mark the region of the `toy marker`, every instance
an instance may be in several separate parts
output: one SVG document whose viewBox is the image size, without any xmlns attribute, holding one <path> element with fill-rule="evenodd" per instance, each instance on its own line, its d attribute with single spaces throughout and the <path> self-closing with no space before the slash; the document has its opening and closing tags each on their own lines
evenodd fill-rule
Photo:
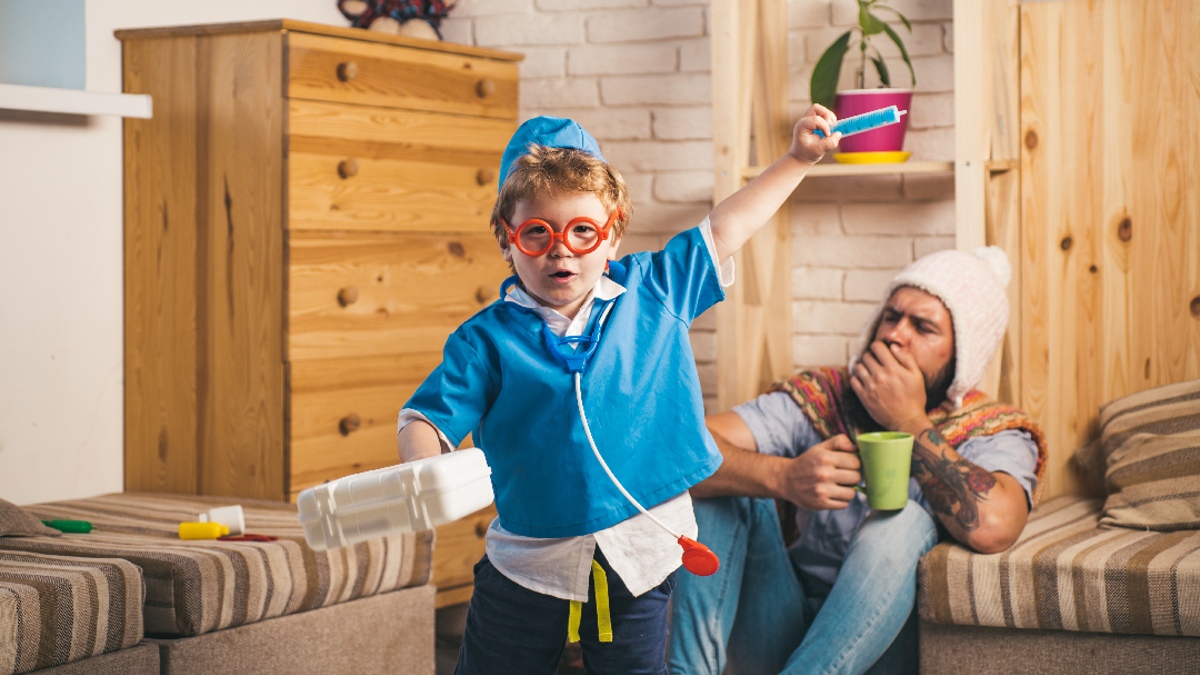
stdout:
<svg viewBox="0 0 1200 675">
<path fill-rule="evenodd" d="M 89 521 L 60 519 L 53 519 L 49 520 L 43 520 L 42 523 L 49 527 L 68 533 L 89 533 L 92 529 L 92 525 Z"/>
</svg>

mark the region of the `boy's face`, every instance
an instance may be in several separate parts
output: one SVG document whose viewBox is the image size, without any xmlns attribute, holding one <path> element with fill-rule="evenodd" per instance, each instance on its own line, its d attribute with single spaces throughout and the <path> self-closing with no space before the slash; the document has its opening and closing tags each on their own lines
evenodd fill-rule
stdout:
<svg viewBox="0 0 1200 675">
<path fill-rule="evenodd" d="M 549 251 L 541 256 L 527 256 L 513 245 L 501 246 L 502 254 L 515 268 L 524 288 L 539 304 L 554 309 L 568 318 L 574 318 L 582 305 L 584 299 L 604 273 L 607 261 L 616 259 L 620 237 L 612 234 L 595 250 L 586 254 L 575 254 L 560 240 L 555 240 Z M 596 194 L 588 192 L 555 192 L 518 201 L 509 224 L 514 230 L 529 219 L 543 220 L 556 232 L 561 232 L 571 220 L 583 216 L 591 219 L 602 225 L 607 222 L 609 215 Z"/>
</svg>

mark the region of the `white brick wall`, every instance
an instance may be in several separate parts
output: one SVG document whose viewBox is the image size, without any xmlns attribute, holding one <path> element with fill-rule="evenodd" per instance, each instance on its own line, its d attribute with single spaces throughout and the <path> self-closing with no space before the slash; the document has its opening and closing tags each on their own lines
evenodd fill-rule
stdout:
<svg viewBox="0 0 1200 675">
<path fill-rule="evenodd" d="M 812 179 L 805 182 L 795 195 L 792 211 L 794 360 L 797 366 L 846 364 L 863 324 L 871 314 L 895 272 L 922 255 L 954 246 L 953 175 L 945 174 Z M 953 56 L 951 52 L 952 0 L 892 0 L 888 3 L 914 23 L 911 35 L 897 22 L 891 23 L 904 40 L 918 79 L 908 119 L 909 129 L 904 147 L 920 160 L 953 160 Z M 831 42 L 857 22 L 857 3 L 847 0 L 791 0 L 789 7 L 789 83 L 794 115 L 808 107 L 808 87 L 813 65 Z M 885 58 L 895 87 L 909 86 L 909 70 L 889 40 L 872 39 Z M 855 86 L 856 60 L 852 49 L 839 81 L 844 89 Z M 872 65 L 868 64 L 867 87 L 879 84 Z"/>
<path fill-rule="evenodd" d="M 459 0 L 442 26 L 446 40 L 521 52 L 521 119 L 546 114 L 575 118 L 597 138 L 604 155 L 626 178 L 636 211 L 632 227 L 622 246 L 623 253 L 660 247 L 670 235 L 699 222 L 711 207 L 712 181 L 710 41 L 708 2 L 700 0 Z M 793 255 L 793 351 L 798 366 L 845 363 L 861 327 L 893 274 L 918 256 L 954 246 L 953 177 L 948 175 L 888 176 L 808 179 L 795 194 L 792 211 Z M 919 159 L 953 159 L 953 63 L 952 0 L 889 0 L 914 23 L 911 35 L 896 21 L 918 76 L 905 146 Z M 808 83 L 813 65 L 830 42 L 857 22 L 854 0 L 790 0 L 788 10 L 790 110 L 796 117 L 808 107 Z M 693 324 L 692 341 L 708 405 L 714 404 L 717 372 L 715 325 L 711 311 Z M 887 39 L 877 41 L 897 87 L 908 85 L 908 69 Z M 843 68 L 842 86 L 853 87 L 856 62 L 851 58 Z M 869 67 L 868 86 L 875 86 L 873 67 Z"/>
</svg>

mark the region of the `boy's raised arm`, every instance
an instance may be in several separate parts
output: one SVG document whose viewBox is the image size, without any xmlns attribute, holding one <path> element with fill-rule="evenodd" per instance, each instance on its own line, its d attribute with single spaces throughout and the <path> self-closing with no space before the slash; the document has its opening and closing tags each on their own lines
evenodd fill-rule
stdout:
<svg viewBox="0 0 1200 675">
<path fill-rule="evenodd" d="M 841 134 L 829 135 L 829 126 L 837 117 L 824 106 L 813 105 L 795 125 L 790 150 L 748 184 L 716 206 L 710 215 L 710 222 L 719 261 L 723 261 L 739 249 L 780 207 L 804 177 L 810 167 L 822 158 L 826 152 L 837 147 Z M 827 135 L 824 139 L 815 135 L 814 129 L 820 129 Z"/>
</svg>

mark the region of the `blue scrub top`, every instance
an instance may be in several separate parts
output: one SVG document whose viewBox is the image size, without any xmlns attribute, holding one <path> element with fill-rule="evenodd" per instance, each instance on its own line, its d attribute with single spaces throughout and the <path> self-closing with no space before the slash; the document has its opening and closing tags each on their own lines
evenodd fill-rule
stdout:
<svg viewBox="0 0 1200 675">
<path fill-rule="evenodd" d="M 404 407 L 420 411 L 456 445 L 469 433 L 488 458 L 501 526 L 522 536 L 545 538 L 579 536 L 603 530 L 637 513 L 607 477 L 588 444 L 576 404 L 574 378 L 550 352 L 541 335 L 544 322 L 536 313 L 501 298 L 472 317 L 447 339 L 443 362 L 426 380 Z M 701 390 L 687 333 L 694 318 L 724 297 L 718 274 L 698 227 L 674 236 L 662 251 L 632 254 L 610 265 L 610 276 L 627 290 L 616 299 L 604 325 L 597 350 L 582 375 L 581 388 L 588 423 L 599 451 L 622 484 L 646 508 L 652 508 L 713 474 L 722 458 L 705 426 Z M 593 328 L 603 307 L 595 306 L 590 320 Z"/>
</svg>

